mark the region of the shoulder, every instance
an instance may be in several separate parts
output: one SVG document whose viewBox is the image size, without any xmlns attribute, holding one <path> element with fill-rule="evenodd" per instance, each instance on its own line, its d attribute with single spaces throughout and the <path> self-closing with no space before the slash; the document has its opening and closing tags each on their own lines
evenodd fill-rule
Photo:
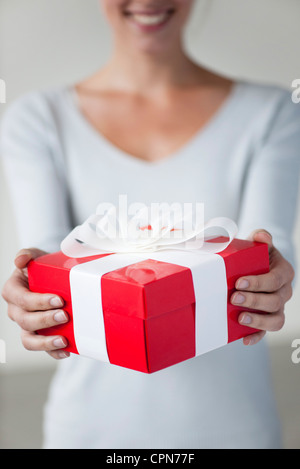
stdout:
<svg viewBox="0 0 300 469">
<path fill-rule="evenodd" d="M 288 94 L 288 90 L 282 87 L 274 85 L 265 84 L 246 81 L 238 81 L 236 82 L 249 96 L 256 97 L 259 99 L 266 99 L 275 100 L 280 99 Z"/>
<path fill-rule="evenodd" d="M 249 108 L 254 108 L 258 111 L 263 111 L 270 114 L 276 114 L 284 109 L 289 113 L 300 116 L 300 105 L 296 105 L 292 98 L 293 96 L 292 90 L 277 86 L 260 84 L 245 82 L 237 82 L 237 88 L 240 93 L 241 99 L 248 103 Z"/>
<path fill-rule="evenodd" d="M 285 139 L 286 142 L 293 140 L 300 142 L 300 103 L 296 104 L 292 98 L 292 91 L 278 86 L 274 86 L 243 82 L 237 82 L 236 95 L 235 118 L 238 119 L 247 135 L 255 142 L 259 144 L 269 141 L 269 139 Z"/>
<path fill-rule="evenodd" d="M 43 129 L 48 130 L 53 124 L 53 120 L 55 115 L 55 111 L 61 101 L 61 96 L 64 91 L 64 88 L 52 88 L 52 89 L 33 91 L 25 94 L 15 99 L 12 103 L 8 105 L 7 110 L 5 111 L 1 120 L 1 131 L 2 137 L 15 130 L 26 129 L 36 129 L 40 131 Z"/>
</svg>

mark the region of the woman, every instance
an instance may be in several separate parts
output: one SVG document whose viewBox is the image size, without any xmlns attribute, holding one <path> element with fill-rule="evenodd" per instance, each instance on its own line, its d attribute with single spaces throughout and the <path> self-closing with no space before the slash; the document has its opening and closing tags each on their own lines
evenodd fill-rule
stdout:
<svg viewBox="0 0 300 469">
<path fill-rule="evenodd" d="M 293 278 L 291 237 L 294 221 L 300 160 L 300 112 L 286 92 L 275 88 L 233 82 L 196 64 L 186 55 L 182 42 L 183 30 L 193 4 L 193 0 L 102 0 L 102 5 L 114 35 L 114 52 L 109 63 L 92 77 L 74 86 L 30 94 L 13 105 L 3 121 L 2 146 L 7 178 L 12 193 L 23 246 L 36 246 L 19 252 L 15 260 L 16 270 L 4 286 L 3 295 L 8 304 L 8 315 L 21 327 L 23 345 L 30 350 L 43 350 L 61 361 L 51 389 L 45 413 L 45 448 L 280 448 L 280 430 L 271 388 L 268 361 L 263 337 L 267 331 L 279 330 L 284 325 L 284 305 L 291 296 L 291 283 Z M 261 331 L 243 340 L 149 376 L 75 356 L 69 357 L 64 350 L 67 341 L 62 337 L 44 337 L 36 335 L 34 331 L 69 321 L 60 298 L 50 294 L 44 295 L 29 292 L 26 275 L 26 263 L 45 252 L 57 251 L 64 236 L 89 216 L 101 200 L 116 204 L 120 194 L 127 194 L 129 202 L 204 202 L 206 219 L 219 215 L 231 217 L 239 223 L 239 236 L 269 243 L 271 270 L 269 274 L 238 279 L 236 286 L 239 291 L 232 296 L 231 302 L 266 313 L 241 313 L 239 321 Z"/>
</svg>

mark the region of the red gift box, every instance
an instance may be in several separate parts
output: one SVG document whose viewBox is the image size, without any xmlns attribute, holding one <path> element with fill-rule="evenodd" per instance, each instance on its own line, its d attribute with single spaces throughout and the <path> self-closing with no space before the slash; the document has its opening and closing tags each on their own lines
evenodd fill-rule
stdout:
<svg viewBox="0 0 300 469">
<path fill-rule="evenodd" d="M 195 290 L 191 270 L 183 266 L 150 259 L 146 259 L 106 273 L 97 279 L 99 289 L 101 293 L 106 347 L 110 363 L 116 365 L 147 373 L 152 373 L 196 356 L 195 326 Z M 60 252 L 43 256 L 31 262 L 28 267 L 29 288 L 33 291 L 43 293 L 52 293 L 61 296 L 65 302 L 64 308 L 71 320 L 66 324 L 38 331 L 41 335 L 63 335 L 68 341 L 67 351 L 78 354 L 74 322 L 70 281 L 70 273 L 74 267 L 92 262 L 97 259 L 103 259 L 108 255 L 102 255 L 85 258 L 70 258 Z M 246 308 L 230 305 L 229 300 L 235 289 L 235 282 L 241 276 L 262 274 L 269 271 L 269 261 L 268 248 L 266 244 L 235 239 L 225 250 L 217 254 L 223 258 L 226 271 L 227 293 L 227 323 L 228 333 L 227 344 L 254 333 L 255 329 L 240 325 L 237 321 L 238 314 Z M 88 331 L 85 340 L 89 342 Z M 217 293 L 218 284 L 214 289 Z"/>
</svg>

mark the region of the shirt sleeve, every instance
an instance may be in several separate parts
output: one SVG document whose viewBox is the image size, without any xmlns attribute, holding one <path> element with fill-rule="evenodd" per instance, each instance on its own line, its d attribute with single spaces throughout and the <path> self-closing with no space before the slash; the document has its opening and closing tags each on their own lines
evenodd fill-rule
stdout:
<svg viewBox="0 0 300 469">
<path fill-rule="evenodd" d="M 59 249 L 61 241 L 71 229 L 70 208 L 67 186 L 63 165 L 58 153 L 57 137 L 55 135 L 53 119 L 51 121 L 51 113 L 46 101 L 38 94 L 32 94 L 18 99 L 8 110 L 2 119 L 0 137 L 0 147 L 5 177 L 11 198 L 18 232 L 20 247 L 36 247 L 51 253 Z"/>
<path fill-rule="evenodd" d="M 300 105 L 294 104 L 288 92 L 283 92 L 270 123 L 255 153 L 248 171 L 245 183 L 239 221 L 239 237 L 247 238 L 253 230 L 261 228 L 268 230 L 272 234 L 274 244 L 287 259 L 294 265 L 293 231 L 295 223 L 300 169 Z"/>
</svg>

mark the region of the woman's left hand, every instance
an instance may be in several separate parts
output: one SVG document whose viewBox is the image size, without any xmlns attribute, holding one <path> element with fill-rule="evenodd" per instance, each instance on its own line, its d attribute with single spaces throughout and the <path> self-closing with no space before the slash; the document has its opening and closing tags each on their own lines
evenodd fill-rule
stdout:
<svg viewBox="0 0 300 469">
<path fill-rule="evenodd" d="M 294 271 L 291 265 L 280 253 L 273 245 L 272 237 L 266 230 L 257 230 L 251 235 L 250 239 L 255 241 L 267 243 L 269 247 L 270 269 L 270 273 L 254 276 L 245 276 L 238 279 L 235 286 L 238 291 L 233 294 L 231 298 L 231 304 L 260 311 L 260 313 L 246 312 L 240 313 L 238 320 L 240 324 L 261 330 L 243 339 L 244 345 L 253 345 L 259 342 L 265 335 L 267 331 L 279 331 L 283 326 L 285 322 L 284 308 L 286 303 L 292 296 L 292 281 L 294 277 Z"/>
</svg>

